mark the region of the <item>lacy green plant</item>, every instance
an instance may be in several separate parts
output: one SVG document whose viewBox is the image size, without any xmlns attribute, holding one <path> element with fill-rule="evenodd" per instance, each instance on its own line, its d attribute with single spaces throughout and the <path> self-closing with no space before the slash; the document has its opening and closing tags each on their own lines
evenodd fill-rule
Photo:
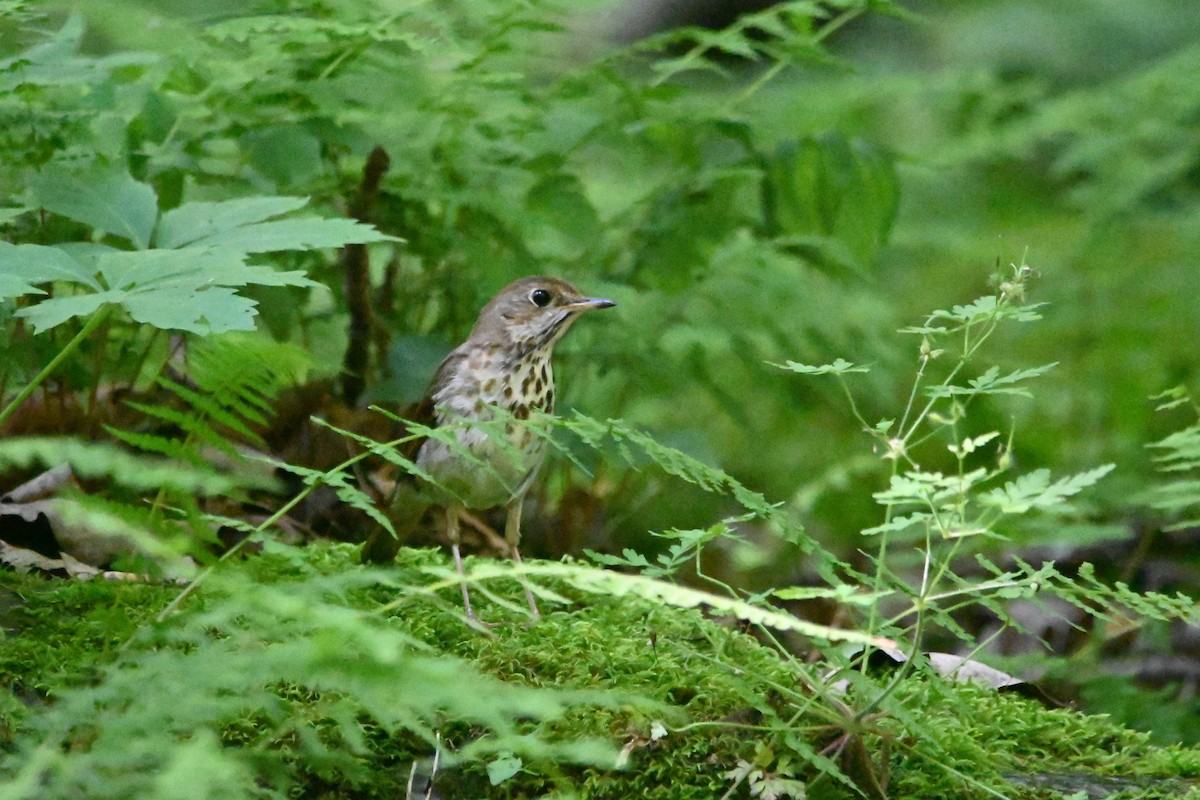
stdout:
<svg viewBox="0 0 1200 800">
<path fill-rule="evenodd" d="M 853 654 L 822 647 L 828 670 L 820 676 L 798 663 L 803 685 L 784 694 L 795 711 L 767 714 L 760 750 L 728 775 L 734 784 L 795 793 L 833 780 L 873 796 L 882 796 L 886 782 L 888 742 L 920 741 L 909 753 L 945 770 L 949 777 L 982 792 L 997 790 L 945 761 L 940 739 L 896 694 L 925 662 L 925 642 L 934 627 L 960 640 L 971 658 L 985 646 L 955 620 L 966 608 L 985 607 L 1007 627 L 1022 628 L 1006 607 L 1014 599 L 1055 596 L 1100 619 L 1132 614 L 1154 619 L 1195 619 L 1193 599 L 1106 585 L 1087 564 L 1070 576 L 1049 563 L 1034 565 L 1015 557 L 1004 567 L 987 558 L 988 546 L 1036 513 L 1069 517 L 1076 512 L 1070 500 L 1114 469 L 1112 464 L 1055 479 L 1045 468 L 1013 475 L 1011 434 L 973 430 L 977 402 L 988 396 L 1031 397 L 1027 384 L 1055 365 L 1004 371 L 993 365 L 980 366 L 988 343 L 1002 326 L 1037 322 L 1040 306 L 1024 301 L 1032 270 L 1023 263 L 997 279 L 997 293 L 962 306 L 932 312 L 924 324 L 901 331 L 919 337 L 916 375 L 904 405 L 893 418 L 875 421 L 862 416 L 849 380 L 868 369 L 842 359 L 818 367 L 790 361 L 778 366 L 798 374 L 835 377 L 843 388 L 852 413 L 890 471 L 887 488 L 873 494 L 883 509 L 884 522 L 861 532 L 876 546 L 869 556 L 875 573 L 865 575 L 807 543 L 826 585 L 789 587 L 742 598 L 758 605 L 775 600 L 822 600 L 835 603 L 867 633 L 903 642 L 902 666 L 884 682 L 865 673 L 869 649 Z M 745 595 L 706 576 L 700 564 L 704 548 L 736 531 L 736 524 L 724 523 L 703 531 L 668 531 L 672 546 L 653 561 L 630 549 L 621 556 L 592 554 L 601 562 L 668 579 L 691 562 L 698 576 L 734 596 Z M 753 517 L 796 540 L 803 535 L 786 510 L 740 496 Z M 815 750 L 812 739 L 824 729 L 828 746 Z M 849 687 L 845 693 L 831 689 L 839 680 Z M 780 654 L 792 659 L 789 649 L 779 644 Z"/>
<path fill-rule="evenodd" d="M 1100 619 L 1129 614 L 1155 619 L 1195 619 L 1195 601 L 1185 596 L 1135 592 L 1122 585 L 1109 586 L 1096 578 L 1089 564 L 1068 576 L 1049 563 L 1034 566 L 1014 556 L 1011 567 L 1001 567 L 986 557 L 986 544 L 1019 527 L 1025 516 L 1038 513 L 1069 517 L 1076 512 L 1070 500 L 1114 469 L 1112 464 L 1056 479 L 1044 468 L 1013 476 L 1012 434 L 973 430 L 973 407 L 983 397 L 1002 395 L 1031 397 L 1026 384 L 1051 369 L 1053 364 L 1004 372 L 995 365 L 979 366 L 986 344 L 1002 325 L 1031 323 L 1040 319 L 1039 305 L 1024 301 L 1033 269 L 1022 263 L 996 279 L 997 293 L 965 305 L 933 312 L 923 325 L 902 329 L 902 333 L 920 336 L 916 376 L 903 409 L 894 418 L 872 421 L 862 415 L 848 379 L 866 370 L 843 359 L 819 367 L 790 362 L 779 366 L 802 375 L 834 375 L 843 389 L 852 413 L 890 468 L 889 486 L 873 495 L 884 508 L 884 522 L 861 532 L 878 542 L 871 556 L 875 574 L 858 576 L 866 583 L 866 631 L 907 642 L 904 664 L 884 687 L 862 682 L 846 712 L 858 723 L 882 711 L 917 732 L 922 726 L 889 697 L 924 660 L 924 641 L 934 626 L 960 641 L 972 658 L 986 646 L 957 623 L 956 616 L 965 609 L 981 605 L 998 617 L 1004 627 L 1023 628 L 1006 609 L 1011 600 L 1053 595 Z M 774 594 L 785 600 L 812 597 L 813 589 L 782 589 Z M 859 735 L 849 735 L 843 744 L 851 747 Z M 867 662 L 851 658 L 845 666 Z"/>
<path fill-rule="evenodd" d="M 1005 372 L 995 365 L 977 366 L 984 347 L 1002 325 L 1031 323 L 1040 319 L 1040 305 L 1024 302 L 1033 269 L 1023 263 L 996 279 L 998 293 L 952 309 L 932 311 L 923 325 L 905 328 L 900 332 L 920 337 L 916 375 L 902 411 L 893 418 L 874 421 L 862 417 L 846 376 L 867 370 L 842 359 L 820 367 L 789 362 L 779 366 L 799 374 L 835 376 L 862 430 L 874 440 L 876 452 L 890 465 L 889 486 L 873 495 L 884 508 L 884 522 L 861 533 L 878 538 L 871 590 L 882 593 L 897 590 L 900 576 L 888 559 L 895 540 L 916 546 L 922 554 L 919 585 L 900 590 L 914 598 L 884 624 L 885 630 L 910 633 L 918 649 L 923 625 L 930 614 L 948 622 L 942 611 L 970 599 L 981 602 L 987 594 L 1009 597 L 1036 591 L 1039 583 L 1032 578 L 963 585 L 952 566 L 965 544 L 976 538 L 1001 536 L 1005 526 L 1032 512 L 1071 514 L 1069 499 L 1113 470 L 1113 464 L 1055 480 L 1042 468 L 998 483 L 1012 472 L 1012 435 L 1005 437 L 998 431 L 971 432 L 971 408 L 981 398 L 998 395 L 1032 397 L 1025 384 L 1055 367 L 1055 363 Z M 881 603 L 874 607 L 869 627 L 879 624 Z M 916 621 L 903 629 L 891 627 L 911 615 Z M 945 453 L 950 455 L 951 469 L 944 469 Z"/>
</svg>

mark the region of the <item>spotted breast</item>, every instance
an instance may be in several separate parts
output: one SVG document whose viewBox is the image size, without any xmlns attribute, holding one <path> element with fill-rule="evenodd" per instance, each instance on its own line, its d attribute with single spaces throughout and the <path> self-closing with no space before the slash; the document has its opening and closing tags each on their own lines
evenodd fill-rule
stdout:
<svg viewBox="0 0 1200 800">
<path fill-rule="evenodd" d="M 437 428 L 453 428 L 457 447 L 435 439 L 426 440 L 418 453 L 417 464 L 470 508 L 486 508 L 507 503 L 526 492 L 546 453 L 546 441 L 528 426 L 498 421 L 511 414 L 512 420 L 527 421 L 533 409 L 552 413 L 555 399 L 551 355 L 552 345 L 544 345 L 514 360 L 500 347 L 475 348 L 469 352 L 451 354 L 435 379 L 434 403 Z"/>
</svg>

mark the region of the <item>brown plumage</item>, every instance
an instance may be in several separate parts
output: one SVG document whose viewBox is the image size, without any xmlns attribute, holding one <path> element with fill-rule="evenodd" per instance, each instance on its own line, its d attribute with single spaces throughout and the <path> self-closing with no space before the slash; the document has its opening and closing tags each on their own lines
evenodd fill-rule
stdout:
<svg viewBox="0 0 1200 800">
<path fill-rule="evenodd" d="M 505 537 L 517 562 L 523 499 L 545 456 L 545 441 L 527 427 L 511 420 L 503 426 L 503 441 L 496 441 L 497 428 L 486 424 L 509 415 L 515 420 L 527 420 L 534 411 L 552 412 L 556 395 L 551 360 L 554 346 L 583 312 L 614 306 L 613 301 L 586 297 L 564 280 L 543 276 L 523 278 L 506 286 L 483 308 L 468 338 L 442 361 L 412 421 L 432 427 L 455 426 L 454 445 L 432 438 L 411 442 L 404 453 L 435 480 L 436 487 L 416 487 L 400 491 L 392 513 L 406 524 L 414 523 L 431 502 L 444 507 L 446 531 L 460 575 L 462 571 L 458 518 L 464 508 L 484 509 L 499 505 L 507 506 Z M 394 557 L 398 542 L 386 532 L 373 535 L 364 546 L 363 560 L 386 561 Z M 461 585 L 467 615 L 475 617 L 465 582 Z M 533 616 L 539 615 L 532 594 L 525 589 Z"/>
</svg>

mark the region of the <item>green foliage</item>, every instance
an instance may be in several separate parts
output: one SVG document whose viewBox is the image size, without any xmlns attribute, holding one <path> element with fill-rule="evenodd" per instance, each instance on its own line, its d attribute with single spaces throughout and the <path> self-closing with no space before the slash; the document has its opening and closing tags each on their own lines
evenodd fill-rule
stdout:
<svg viewBox="0 0 1200 800">
<path fill-rule="evenodd" d="M 254 329 L 254 301 L 237 295 L 236 289 L 250 285 L 279 286 L 316 286 L 299 271 L 283 272 L 245 262 L 254 253 L 341 246 L 346 243 L 387 240 L 386 236 L 350 220 L 270 219 L 304 205 L 303 198 L 261 197 L 225 201 L 188 203 L 163 213 L 156 229 L 158 210 L 152 187 L 106 167 L 77 173 L 48 168 L 31 180 L 30 192 L 33 204 L 123 240 L 136 249 L 120 250 L 104 245 L 80 242 L 53 248 L 29 244 L 0 246 L 0 272 L 9 297 L 43 293 L 35 285 L 56 282 L 70 284 L 80 292 L 50 298 L 18 310 L 15 315 L 29 319 L 39 333 L 76 317 L 88 317 L 109 303 L 123 308 L 133 321 L 167 329 L 180 329 L 200 334 Z M 152 236 L 157 246 L 150 250 Z"/>
<path fill-rule="evenodd" d="M 395 570 L 363 568 L 351 546 L 314 546 L 302 551 L 269 543 L 263 556 L 228 567 L 164 624 L 149 621 L 171 590 L 146 584 L 53 582 L 8 574 L 0 582 L 26 599 L 4 611 L 10 635 L 0 646 L 0 679 L 5 689 L 48 693 L 54 702 L 10 720 L 0 797 L 172 797 L 201 785 L 224 797 L 278 797 L 317 789 L 345 797 L 402 797 L 413 765 L 426 776 L 438 751 L 435 792 L 503 798 L 573 792 L 584 797 L 710 798 L 724 791 L 743 764 L 761 773 L 754 781 L 782 787 L 806 771 L 786 754 L 803 747 L 833 775 L 838 764 L 811 751 L 831 739 L 808 669 L 727 626 L 632 595 L 581 595 L 546 572 L 541 578 L 571 600 L 536 627 L 521 625 L 521 584 L 493 587 L 505 605 L 487 604 L 485 613 L 504 625 L 488 636 L 463 625 L 452 585 L 430 592 L 429 576 L 451 570 L 444 554 L 404 549 Z M 1039 796 L 1019 783 L 1021 776 L 1068 772 L 1136 780 L 1150 798 L 1181 796 L 1175 780 L 1199 774 L 1195 750 L 1151 747 L 1144 736 L 1070 711 L 1047 711 L 1035 702 L 981 688 L 913 677 L 886 702 L 916 737 L 900 736 L 894 721 L 877 732 L 891 740 L 891 788 L 902 796 L 958 797 L 989 790 L 1017 799 Z M 860 675 L 850 694 L 871 690 L 872 680 Z"/>
<path fill-rule="evenodd" d="M 472 582 L 509 578 L 516 574 L 560 580 L 581 591 L 616 598 L 635 596 L 656 605 L 688 609 L 702 606 L 750 624 L 795 633 L 829 642 L 840 641 L 889 647 L 895 643 L 853 631 L 837 629 L 812 623 L 768 607 L 639 575 L 628 575 L 586 566 L 555 564 L 530 565 L 516 570 L 500 566 L 476 567 L 465 578 Z"/>
<path fill-rule="evenodd" d="M 150 624 L 88 682 L 63 679 L 60 699 L 23 730 L 5 767 L 9 795 L 86 790 L 165 796 L 190 788 L 250 796 L 302 791 L 400 795 L 410 762 L 441 749 L 475 794 L 580 790 L 593 796 L 713 796 L 739 789 L 766 794 L 872 791 L 887 774 L 910 796 L 1012 793 L 1008 771 L 1037 772 L 1039 747 L 1057 764 L 1116 771 L 1100 741 L 1142 756 L 1137 736 L 1099 725 L 1095 738 L 1016 702 L 921 684 L 922 648 L 931 640 L 973 653 L 982 648 L 963 617 L 982 606 L 1009 628 L 1021 628 L 1010 601 L 1066 600 L 1090 616 L 1195 620 L 1188 595 L 1151 594 L 1015 556 L 1016 544 L 1120 533 L 1145 479 L 1146 396 L 1195 372 L 1192 354 L 1151 343 L 1196 340 L 1197 159 L 1192 128 L 1200 94 L 1190 0 L 1033 6 L 1016 0 L 956 4 L 922 26 L 891 26 L 886 2 L 780 3 L 720 31 L 689 29 L 599 54 L 580 51 L 574 5 L 486 0 L 417 4 L 264 0 L 224 13 L 130 2 L 92 4 L 62 21 L 29 3 L 0 2 L 0 287 L 5 421 L 38 387 L 90 398 L 127 385 L 155 391 L 117 438 L 157 455 L 134 457 L 103 444 L 17 439 L 0 446 L 6 465 L 73 463 L 79 475 L 112 478 L 118 497 L 71 498 L 74 520 L 139 542 L 157 556 L 197 551 L 214 524 L 183 497 L 235 494 L 250 478 L 210 468 L 211 452 L 253 437 L 275 392 L 292 379 L 294 350 L 251 337 L 198 346 L 198 336 L 251 329 L 260 313 L 276 339 L 306 345 L 323 371 L 340 365 L 348 317 L 341 263 L 316 250 L 368 242 L 373 285 L 398 337 L 379 336 L 377 371 L 421 387 L 414 360 L 465 334 L 481 302 L 510 277 L 557 271 L 620 300 L 620 317 L 573 336 L 563 349 L 564 403 L 607 418 L 568 414 L 554 442 L 581 467 L 587 446 L 618 452 L 587 480 L 612 511 L 598 520 L 602 564 L 642 570 L 640 577 L 563 564 L 473 568 L 469 576 L 499 614 L 515 613 L 504 593 L 529 577 L 550 603 L 587 596 L 591 605 L 562 620 L 562 641 L 537 626 L 477 637 L 445 610 L 459 578 L 436 559 L 397 576 L 348 568 L 352 556 L 274 552 L 259 585 L 226 560 L 200 575 Z M 909 659 L 894 678 L 869 676 L 861 653 L 822 647 L 829 678 L 848 682 L 844 697 L 779 646 L 756 649 L 670 607 L 702 605 L 752 624 L 828 639 L 903 642 Z M 1024 299 L 1031 271 L 1022 265 L 973 303 L 975 266 L 1028 245 L 1043 268 L 1050 313 Z M 376 145 L 392 163 L 368 214 L 383 232 L 340 217 Z M 582 686 L 648 695 L 660 703 L 693 692 L 686 721 L 568 694 Z M 330 472 L 279 465 L 389 523 L 347 472 L 357 456 Z M 711 772 L 658 765 L 625 773 L 579 765 L 659 749 Z M 835 603 L 850 621 L 836 630 L 778 610 L 767 599 Z M 920 338 L 912 387 L 889 331 L 932 306 L 948 305 L 906 332 Z M 725 580 L 753 548 L 767 583 L 818 583 L 750 593 Z M 1184 478 L 1158 496 L 1158 508 L 1187 521 L 1199 492 Z M 1188 428 L 1157 448 L 1180 475 L 1195 465 Z M 852 405 L 852 424 L 838 422 L 822 401 L 842 390 Z M 553 683 L 529 664 L 567 680 L 568 697 L 514 690 Z M 1190 755 L 1157 752 L 1133 769 L 1157 770 L 1171 757 L 1194 772 Z M 301 498 L 261 522 L 219 521 L 263 535 Z M 413 471 L 389 446 L 356 439 L 372 453 Z M 994 709 L 1006 708 L 1004 742 L 988 736 Z M 163 330 L 186 332 L 181 368 Z M 795 381 L 764 364 L 835 380 Z M 653 554 L 629 547 L 661 527 Z M 446 687 L 461 675 L 475 705 Z M 307 194 L 319 218 L 296 217 Z M 710 591 L 678 586 L 694 574 Z"/>
<path fill-rule="evenodd" d="M 0 443 L 0 464 L 10 467 L 47 469 L 64 463 L 69 464 L 74 474 L 87 479 L 102 478 L 136 490 L 154 490 L 165 488 L 173 492 L 212 495 L 229 492 L 238 483 L 235 479 L 208 468 L 135 456 L 111 444 L 89 443 L 67 438 L 39 437 L 8 439 Z"/>
<path fill-rule="evenodd" d="M 400 334 L 387 363 L 404 363 L 420 336 L 461 337 L 486 296 L 509 279 L 532 271 L 567 272 L 581 285 L 613 286 L 627 314 L 602 332 L 578 332 L 568 349 L 586 350 L 606 378 L 571 375 L 564 406 L 588 397 L 590 409 L 616 410 L 640 426 L 674 428 L 731 467 L 782 493 L 779 465 L 791 457 L 773 435 L 769 460 L 745 459 L 728 434 L 750 422 L 736 394 L 756 380 L 771 426 L 797 410 L 786 386 L 761 387 L 762 359 L 779 360 L 807 342 L 877 338 L 882 301 L 844 283 L 848 275 L 870 275 L 894 220 L 898 188 L 894 158 L 867 138 L 798 130 L 782 141 L 757 133 L 734 102 L 710 103 L 679 84 L 691 71 L 718 68 L 725 55 L 753 53 L 769 65 L 763 81 L 796 63 L 831 60 L 824 39 L 851 21 L 896 10 L 890 3 L 780 4 L 719 33 L 691 30 L 583 61 L 565 55 L 576 9 L 568 4 L 475 2 L 384 8 L 372 0 L 338 5 L 265 3 L 218 21 L 176 13 L 156 17 L 145 6 L 119 3 L 84 10 L 95 33 L 140 55 L 121 68 L 81 53 L 85 25 L 76 15 L 50 36 L 59 58 L 86 65 L 107 105 L 69 92 L 66 72 L 56 82 L 19 84 L 40 113 L 76 121 L 63 136 L 40 139 L 3 167 L 18 187 L 32 167 L 72 171 L 102 155 L 96 170 L 127 171 L 156 190 L 165 227 L 188 206 L 265 194 L 311 194 L 326 212 L 357 183 L 362 163 L 376 144 L 388 152 L 391 166 L 372 214 L 380 228 L 406 237 L 392 301 Z M 319 363 L 337 364 L 345 321 L 340 275 L 328 260 L 272 256 L 288 276 L 300 262 L 333 296 L 309 285 L 271 295 L 214 285 L 203 299 L 227 298 L 216 326 L 199 313 L 186 324 L 223 328 L 247 319 L 246 301 L 255 300 L 276 336 L 316 343 Z M 633 394 L 687 398 L 717 424 L 706 431 L 649 402 L 637 408 L 618 400 Z M 761 330 L 730 332 L 712 321 L 749 308 L 791 308 Z M 187 248 L 185 241 L 148 231 L 144 215 L 136 234 L 163 249 Z M 823 318 L 830 307 L 848 307 L 835 326 Z M 649 359 L 646 342 L 662 342 L 662 352 Z M 639 298 L 621 290 L 624 285 L 649 290 Z M 682 46 L 678 60 L 658 54 Z M 36 227 L 28 216 L 16 230 Z"/>
<path fill-rule="evenodd" d="M 362 763 L 382 738 L 396 737 L 418 751 L 439 746 L 438 731 L 456 723 L 492 732 L 455 745 L 457 759 L 477 760 L 499 751 L 580 761 L 612 760 L 612 751 L 588 742 L 545 744 L 518 731 L 517 720 L 542 722 L 560 717 L 569 705 L 603 701 L 583 693 L 535 691 L 485 677 L 460 660 L 433 653 L 380 617 L 347 604 L 345 598 L 373 585 L 395 586 L 393 576 L 357 570 L 324 577 L 293 556 L 282 552 L 270 567 L 281 571 L 273 585 L 258 585 L 235 573 L 212 583 L 201 605 L 165 626 L 145 627 L 104 666 L 99 682 L 63 688 L 52 710 L 31 721 L 26 758 L 9 762 L 11 780 L 0 797 L 24 797 L 36 784 L 37 797 L 140 797 L 185 791 L 172 783 L 181 768 L 219 776 L 221 797 L 283 796 L 302 774 L 382 796 L 404 782 L 400 773 L 382 781 Z M 66 740 L 78 743 L 73 752 L 56 750 Z"/>
<path fill-rule="evenodd" d="M 1172 516 L 1188 513 L 1200 505 L 1200 479 L 1192 477 L 1200 467 L 1200 422 L 1181 429 L 1150 445 L 1158 454 L 1155 458 L 1160 470 L 1167 475 L 1183 474 L 1168 481 L 1158 488 L 1152 500 L 1153 506 Z M 1180 387 L 1159 397 L 1165 401 L 1158 407 L 1161 411 L 1189 405 L 1200 416 L 1200 409 L 1196 408 L 1189 395 Z M 1173 522 L 1167 530 L 1179 530 L 1200 525 L 1200 517 L 1188 517 L 1181 521 Z"/>
<path fill-rule="evenodd" d="M 230 440 L 263 444 L 255 430 L 265 427 L 271 416 L 273 399 L 282 389 L 296 384 L 311 364 L 307 354 L 295 346 L 264 341 L 261 337 L 229 334 L 202 340 L 189 350 L 186 368 L 194 387 L 181 384 L 162 375 L 155 379 L 156 386 L 183 408 L 128 400 L 129 406 L 178 434 L 174 436 L 151 432 L 107 429 L 114 437 L 138 449 L 200 464 L 206 463 L 202 448 L 212 448 L 236 459 L 238 455 Z"/>
</svg>

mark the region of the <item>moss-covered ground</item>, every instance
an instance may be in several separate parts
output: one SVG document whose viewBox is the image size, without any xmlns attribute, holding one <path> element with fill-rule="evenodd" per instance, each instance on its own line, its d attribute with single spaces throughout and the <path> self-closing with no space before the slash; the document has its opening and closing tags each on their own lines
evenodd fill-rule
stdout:
<svg viewBox="0 0 1200 800">
<path fill-rule="evenodd" d="M 433 778 L 438 797 L 532 797 L 548 795 L 594 798 L 723 798 L 734 783 L 728 775 L 742 760 L 762 767 L 765 779 L 808 781 L 810 797 L 884 796 L 898 798 L 1200 797 L 1200 749 L 1152 746 L 1145 735 L 1067 709 L 1049 710 L 1033 699 L 919 675 L 905 681 L 877 712 L 857 722 L 843 720 L 807 690 L 800 670 L 820 675 L 820 666 L 802 667 L 738 628 L 695 611 L 667 608 L 633 597 L 593 597 L 554 586 L 570 603 L 543 602 L 543 619 L 537 624 L 476 594 L 481 616 L 495 624 L 486 633 L 468 627 L 454 609 L 458 589 L 448 585 L 437 599 L 396 591 L 395 586 L 428 584 L 431 570 L 448 568 L 444 553 L 409 549 L 399 556 L 390 586 L 366 581 L 324 600 L 403 632 L 418 650 L 453 658 L 509 685 L 575 691 L 565 712 L 516 723 L 540 742 L 607 741 L 623 763 L 582 764 L 570 758 L 525 759 L 489 779 L 486 767 L 504 759 L 454 760 L 452 753 L 484 733 L 468 722 L 448 720 L 437 731 L 448 756 Z M 138 636 L 180 588 L 134 582 L 80 581 L 0 571 L 0 749 L 18 759 L 27 738 L 38 734 L 38 718 L 71 693 L 106 680 L 105 666 L 130 648 L 152 647 L 154 639 Z M 298 797 L 405 797 L 411 762 L 422 759 L 421 773 L 433 773 L 427 741 L 393 726 L 374 726 L 366 719 L 364 739 L 347 756 L 360 770 L 316 769 L 297 756 L 288 794 Z M 260 586 L 276 586 L 300 599 L 320 577 L 364 571 L 349 545 L 319 545 L 296 551 L 273 550 L 223 568 Z M 841 760 L 849 780 L 817 779 L 804 753 L 837 753 L 836 743 L 847 741 L 872 765 L 863 769 Z M 259 717 L 224 720 L 221 748 L 263 747 Z M 320 694 L 293 685 L 279 690 L 293 715 L 311 715 L 314 730 L 323 728 Z M 235 602 L 236 581 L 217 581 L 201 589 L 178 620 L 214 602 Z M 518 583 L 489 585 L 518 608 L 524 603 Z M 868 694 L 891 676 L 862 680 L 852 692 Z M 750 781 L 743 781 L 728 797 L 750 797 Z M 401 685 L 408 677 L 401 670 L 390 679 Z M 268 746 L 287 749 L 287 736 Z"/>
</svg>

